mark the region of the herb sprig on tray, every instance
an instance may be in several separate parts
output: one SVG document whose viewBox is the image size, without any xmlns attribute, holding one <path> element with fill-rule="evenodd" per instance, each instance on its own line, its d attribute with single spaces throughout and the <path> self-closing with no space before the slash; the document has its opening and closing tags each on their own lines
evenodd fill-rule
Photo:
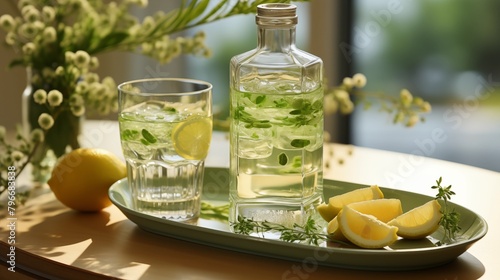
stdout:
<svg viewBox="0 0 500 280">
<path fill-rule="evenodd" d="M 253 232 L 257 232 L 263 236 L 263 233 L 273 231 L 281 233 L 280 240 L 288 242 L 304 242 L 310 245 L 314 245 L 319 246 L 320 242 L 324 241 L 328 239 L 328 235 L 323 233 L 321 228 L 310 215 L 304 225 L 300 225 L 295 222 L 291 228 L 283 225 L 266 221 L 256 221 L 250 218 L 246 218 L 238 215 L 238 221 L 232 224 L 235 233 L 247 235 Z"/>
</svg>

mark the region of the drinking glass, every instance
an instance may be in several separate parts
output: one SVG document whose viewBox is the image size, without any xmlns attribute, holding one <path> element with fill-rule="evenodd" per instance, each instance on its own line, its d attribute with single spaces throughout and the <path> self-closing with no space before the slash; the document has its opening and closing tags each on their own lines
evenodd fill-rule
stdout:
<svg viewBox="0 0 500 280">
<path fill-rule="evenodd" d="M 189 79 L 175 78 L 157 78 L 129 81 L 118 85 L 119 99 L 119 121 L 121 145 L 127 166 L 127 176 L 132 195 L 133 207 L 137 211 L 171 220 L 187 223 L 196 223 L 199 216 L 204 172 L 204 162 L 210 146 L 212 131 L 212 85 L 207 82 Z"/>
</svg>

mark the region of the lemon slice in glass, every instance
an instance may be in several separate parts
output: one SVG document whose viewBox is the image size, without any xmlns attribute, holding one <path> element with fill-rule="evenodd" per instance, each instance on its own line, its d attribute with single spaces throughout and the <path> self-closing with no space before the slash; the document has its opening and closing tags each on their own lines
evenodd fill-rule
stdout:
<svg viewBox="0 0 500 280">
<path fill-rule="evenodd" d="M 398 228 L 384 223 L 372 216 L 357 211 L 346 205 L 338 217 L 337 215 L 339 227 L 343 234 L 349 241 L 358 246 L 364 248 L 382 248 L 391 244 L 397 240 L 398 238 L 397 234 Z"/>
<path fill-rule="evenodd" d="M 440 211 L 441 206 L 437 200 L 432 200 L 403 214 L 388 222 L 389 225 L 396 226 L 398 229 L 398 235 L 407 239 L 418 239 L 423 238 L 431 234 L 438 229 L 442 214 Z"/>
<path fill-rule="evenodd" d="M 211 117 L 200 116 L 202 117 L 192 117 L 185 121 L 178 124 L 172 131 L 172 138 L 175 151 L 183 158 L 191 160 L 202 160 L 206 158 L 210 145 L 212 134 L 212 121 Z"/>
</svg>

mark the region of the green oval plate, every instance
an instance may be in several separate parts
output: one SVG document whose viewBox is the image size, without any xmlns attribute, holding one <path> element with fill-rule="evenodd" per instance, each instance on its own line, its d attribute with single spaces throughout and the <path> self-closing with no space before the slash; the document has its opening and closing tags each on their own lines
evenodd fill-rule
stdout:
<svg viewBox="0 0 500 280">
<path fill-rule="evenodd" d="M 131 207 L 131 196 L 126 178 L 113 184 L 109 190 L 109 196 L 112 202 L 133 222 L 143 229 L 157 234 L 221 248 L 271 257 L 295 261 L 302 261 L 311 257 L 319 264 L 327 266 L 367 270 L 400 271 L 435 267 L 453 261 L 487 233 L 487 224 L 485 220 L 475 213 L 457 204 L 451 204 L 461 216 L 460 225 L 461 229 L 457 235 L 457 241 L 450 244 L 439 246 L 435 244 L 444 234 L 439 230 L 426 239 L 416 241 L 404 240 L 399 240 L 388 248 L 374 250 L 348 247 L 317 246 L 291 243 L 231 233 L 227 223 L 200 218 L 197 225 L 190 225 L 167 220 L 135 211 Z M 203 200 L 215 204 L 228 203 L 228 168 L 205 168 Z M 425 195 L 387 188 L 381 188 L 386 198 L 400 198 L 405 212 L 434 198 Z M 329 180 L 324 180 L 324 196 L 328 197 L 367 186 L 359 184 Z"/>
</svg>

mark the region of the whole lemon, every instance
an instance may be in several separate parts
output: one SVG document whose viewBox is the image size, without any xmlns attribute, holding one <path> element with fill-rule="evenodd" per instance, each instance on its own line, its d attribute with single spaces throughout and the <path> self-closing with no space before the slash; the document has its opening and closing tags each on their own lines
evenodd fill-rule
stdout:
<svg viewBox="0 0 500 280">
<path fill-rule="evenodd" d="M 49 179 L 48 184 L 56 197 L 60 201 L 65 205 L 75 210 L 85 212 L 97 212 L 112 204 L 108 196 L 108 189 L 116 181 L 125 177 L 127 172 L 125 163 L 120 160 L 117 156 L 107 150 L 94 148 L 78 148 L 64 155 L 56 164 Z"/>
</svg>

